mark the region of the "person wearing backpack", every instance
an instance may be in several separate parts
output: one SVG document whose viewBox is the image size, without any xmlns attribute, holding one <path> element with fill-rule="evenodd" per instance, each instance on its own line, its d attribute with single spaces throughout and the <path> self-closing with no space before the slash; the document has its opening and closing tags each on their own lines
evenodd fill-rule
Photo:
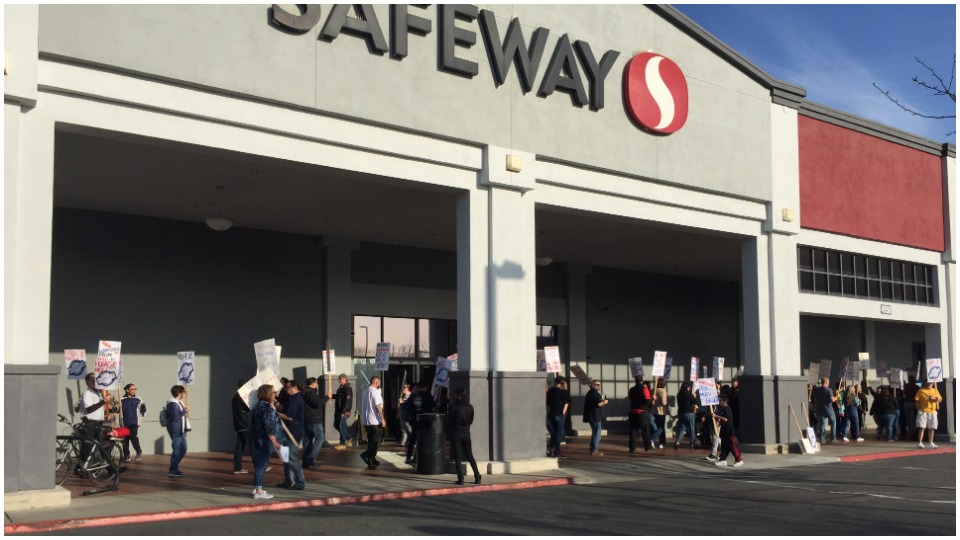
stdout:
<svg viewBox="0 0 960 540">
<path fill-rule="evenodd" d="M 186 427 L 189 408 L 182 403 L 181 399 L 185 393 L 185 387 L 181 385 L 174 385 L 171 389 L 172 398 L 167 402 L 161 417 L 161 424 L 166 423 L 166 428 L 172 440 L 172 451 L 168 477 L 175 478 L 183 477 L 183 472 L 178 468 L 187 451 L 186 432 Z"/>
</svg>

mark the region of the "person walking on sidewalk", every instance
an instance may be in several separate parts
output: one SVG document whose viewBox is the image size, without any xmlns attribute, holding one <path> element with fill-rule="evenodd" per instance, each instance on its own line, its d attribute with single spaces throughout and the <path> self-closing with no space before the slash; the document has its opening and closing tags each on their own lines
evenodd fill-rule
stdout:
<svg viewBox="0 0 960 540">
<path fill-rule="evenodd" d="M 568 410 L 570 402 L 569 394 L 566 391 L 566 379 L 558 374 L 554 380 L 554 386 L 549 389 L 546 395 L 548 430 L 550 434 L 550 439 L 547 450 L 547 457 L 564 458 L 568 457 L 561 450 L 561 442 L 564 438 L 565 416 Z"/>
<path fill-rule="evenodd" d="M 181 385 L 176 385 L 171 388 L 172 397 L 166 404 L 167 429 L 172 441 L 172 449 L 168 477 L 179 478 L 184 475 L 178 466 L 187 453 L 186 428 L 189 408 L 182 403 L 181 399 L 185 393 L 185 387 Z"/>
<path fill-rule="evenodd" d="M 315 461 L 324 442 L 323 412 L 325 405 L 330 399 L 330 394 L 324 395 L 319 392 L 319 383 L 316 377 L 306 378 L 306 386 L 303 393 L 304 413 L 303 460 L 303 469 L 320 470 Z"/>
<path fill-rule="evenodd" d="M 142 423 L 142 419 L 148 409 L 142 399 L 136 396 L 137 386 L 131 382 L 124 387 L 125 394 L 121 401 L 121 408 L 123 419 L 123 426 L 128 428 L 130 432 L 129 436 L 124 438 L 122 448 L 122 462 L 130 462 L 130 453 L 129 449 L 131 442 L 136 453 L 135 460 L 140 463 L 142 457 L 142 451 L 138 435 L 139 428 Z"/>
<path fill-rule="evenodd" d="M 653 409 L 654 425 L 655 430 L 651 436 L 651 440 L 653 445 L 663 449 L 666 443 L 666 436 L 665 432 L 666 426 L 666 417 L 668 413 L 669 402 L 665 386 L 667 382 L 662 378 L 657 381 L 654 393 Z"/>
<path fill-rule="evenodd" d="M 337 430 L 340 436 L 339 444 L 334 448 L 337 450 L 345 450 L 352 441 L 352 437 L 349 433 L 349 419 L 353 405 L 353 390 L 345 374 L 340 374 L 338 379 L 340 385 L 334 396 L 334 426 Z"/>
<path fill-rule="evenodd" d="M 601 437 L 602 421 L 604 417 L 602 408 L 609 402 L 600 391 L 602 384 L 600 380 L 593 380 L 591 388 L 585 396 L 584 401 L 583 421 L 589 424 L 591 428 L 592 434 L 589 445 L 590 456 L 601 456 L 604 454 L 598 450 Z"/>
<path fill-rule="evenodd" d="M 398 399 L 397 416 L 398 423 L 401 429 L 400 439 L 397 445 L 405 448 L 408 439 L 412 431 L 412 421 L 409 415 L 406 411 L 405 404 L 412 394 L 410 383 L 404 383 L 401 394 Z"/>
<path fill-rule="evenodd" d="M 462 465 L 462 460 L 466 458 L 474 473 L 475 484 L 481 484 L 481 476 L 476 461 L 472 452 L 470 429 L 474 419 L 474 408 L 469 402 L 467 393 L 463 387 L 457 387 L 454 392 L 454 401 L 448 406 L 448 420 L 450 436 L 450 451 L 455 463 L 457 474 L 456 484 L 463 485 L 464 479 Z"/>
<path fill-rule="evenodd" d="M 289 458 L 284 464 L 284 480 L 276 486 L 284 489 L 301 490 L 305 489 L 305 480 L 301 463 L 301 455 L 299 442 L 303 440 L 304 428 L 304 404 L 303 395 L 296 381 L 291 381 L 287 388 L 287 397 L 283 407 L 283 412 L 278 414 L 286 428 L 287 440 L 284 445 L 288 447 Z"/>
<path fill-rule="evenodd" d="M 861 429 L 859 415 L 859 394 L 857 386 L 853 385 L 849 385 L 843 393 L 843 405 L 842 403 L 843 411 L 840 430 L 844 442 L 849 442 L 849 438 L 847 434 L 847 427 L 850 427 L 850 437 L 852 437 L 858 442 L 863 442 L 864 440 L 861 436 Z"/>
<path fill-rule="evenodd" d="M 271 454 L 275 450 L 279 453 L 282 446 L 280 442 L 286 439 L 280 426 L 280 420 L 274 405 L 276 397 L 274 387 L 270 384 L 263 384 L 256 390 L 257 401 L 251 413 L 250 435 L 254 465 L 253 494 L 253 499 L 272 499 L 272 495 L 263 490 L 263 480 Z"/>
<path fill-rule="evenodd" d="M 916 423 L 918 434 L 918 448 L 925 448 L 923 441 L 924 432 L 928 433 L 929 448 L 936 449 L 937 445 L 933 441 L 934 435 L 938 426 L 937 411 L 940 402 L 942 402 L 942 398 L 933 382 L 928 382 L 925 386 L 916 393 L 916 400 L 918 411 L 916 419 Z"/>
<path fill-rule="evenodd" d="M 238 392 L 234 392 L 231 402 L 231 406 L 233 426 L 236 433 L 236 437 L 233 461 L 233 474 L 246 474 L 249 472 L 242 467 L 242 457 L 245 450 L 249 449 L 252 461 L 253 453 L 252 443 L 250 439 L 250 434 L 251 412 L 244 399 L 240 396 Z M 246 383 L 243 379 L 238 379 L 238 390 Z"/>
<path fill-rule="evenodd" d="M 679 426 L 677 435 L 674 445 L 674 449 L 679 448 L 682 439 L 685 433 L 688 433 L 689 439 L 689 449 L 693 450 L 695 448 L 696 430 L 695 424 L 696 400 L 691 391 L 691 384 L 685 380 L 682 384 L 676 398 Z"/>
<path fill-rule="evenodd" d="M 638 376 L 635 379 L 635 384 L 628 392 L 628 398 L 630 403 L 629 418 L 629 427 L 630 431 L 629 440 L 629 450 L 631 454 L 636 452 L 637 435 L 638 431 L 642 437 L 644 448 L 646 452 L 653 452 L 651 441 L 651 427 L 648 413 L 652 401 L 652 397 L 649 388 L 645 385 L 642 377 Z"/>
<path fill-rule="evenodd" d="M 426 425 L 418 419 L 421 414 L 433 412 L 436 405 L 432 395 L 424 383 L 416 383 L 413 387 L 413 392 L 404 403 L 404 411 L 406 415 L 410 420 L 412 429 L 408 438 L 406 448 L 406 456 L 405 463 L 411 464 L 415 463 L 414 452 L 420 432 L 426 429 Z"/>
<path fill-rule="evenodd" d="M 727 460 L 730 453 L 733 453 L 735 460 L 734 467 L 740 467 L 743 463 L 742 457 L 738 447 L 734 429 L 733 414 L 729 406 L 729 398 L 725 395 L 721 395 L 719 399 L 719 405 L 715 407 L 713 415 L 719 424 L 720 453 L 714 465 L 723 467 L 728 465 Z"/>
<path fill-rule="evenodd" d="M 360 456 L 366 465 L 368 470 L 375 470 L 380 464 L 376 457 L 386 424 L 383 414 L 383 400 L 380 388 L 381 380 L 379 376 L 373 376 L 370 381 L 370 386 L 364 390 L 362 397 L 362 424 L 365 429 L 368 440 L 368 447 Z"/>
<path fill-rule="evenodd" d="M 825 377 L 821 379 L 821 386 L 817 387 L 812 393 L 815 409 L 814 409 L 817 420 L 817 429 L 819 433 L 820 443 L 826 443 L 826 423 L 829 422 L 831 431 L 830 438 L 831 443 L 837 442 L 837 423 L 836 416 L 834 412 L 833 405 L 837 400 L 832 389 L 829 384 L 829 378 Z"/>
</svg>

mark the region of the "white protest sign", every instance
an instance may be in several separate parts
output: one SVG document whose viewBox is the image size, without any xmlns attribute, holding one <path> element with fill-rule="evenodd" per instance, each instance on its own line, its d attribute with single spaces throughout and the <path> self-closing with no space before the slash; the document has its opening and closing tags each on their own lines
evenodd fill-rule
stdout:
<svg viewBox="0 0 960 540">
<path fill-rule="evenodd" d="M 632 377 L 644 377 L 644 368 L 641 357 L 629 358 L 628 361 L 631 372 Z"/>
<path fill-rule="evenodd" d="M 713 374 L 714 378 L 718 381 L 722 381 L 722 376 L 724 364 L 724 357 L 713 357 Z"/>
<path fill-rule="evenodd" d="M 699 359 L 696 357 L 691 357 L 690 375 L 690 379 L 694 384 L 698 380 L 699 372 Z"/>
<path fill-rule="evenodd" d="M 652 374 L 653 377 L 661 377 L 665 374 L 666 360 L 666 351 L 655 351 L 654 356 Z"/>
<path fill-rule="evenodd" d="M 696 389 L 700 398 L 701 405 L 706 406 L 719 404 L 719 397 L 717 392 L 716 383 L 713 378 L 701 378 L 696 381 Z"/>
<path fill-rule="evenodd" d="M 902 382 L 902 369 L 894 368 L 889 370 L 888 374 L 890 386 L 901 386 Z"/>
<path fill-rule="evenodd" d="M 544 350 L 540 349 L 541 350 L 537 350 L 537 371 L 546 372 L 546 363 Z"/>
<path fill-rule="evenodd" d="M 237 392 L 251 410 L 254 408 L 258 400 L 256 396 L 257 389 L 264 384 L 271 384 L 277 392 L 283 387 L 275 372 L 268 368 L 263 371 L 259 372 L 251 379 L 237 390 Z"/>
<path fill-rule="evenodd" d="M 85 379 L 87 372 L 87 368 L 85 354 L 85 350 L 69 349 L 64 351 L 66 370 L 68 380 L 81 380 Z"/>
<path fill-rule="evenodd" d="M 335 351 L 333 349 L 322 351 L 322 357 L 324 369 L 324 374 L 331 374 L 336 372 L 336 362 Z"/>
<path fill-rule="evenodd" d="M 118 378 L 121 382 L 125 380 L 124 359 L 122 353 L 119 358 Z M 119 384 L 118 389 L 119 391 Z"/>
<path fill-rule="evenodd" d="M 561 366 L 560 355 L 558 346 L 548 346 L 544 348 L 545 363 L 546 365 L 546 371 L 550 373 L 559 373 L 561 370 Z"/>
<path fill-rule="evenodd" d="M 846 380 L 853 381 L 858 381 L 860 376 L 861 366 L 861 361 L 854 361 L 849 364 L 846 375 Z"/>
<path fill-rule="evenodd" d="M 668 379 L 669 380 L 671 375 L 672 369 L 672 365 L 673 361 L 672 357 L 667 357 L 666 362 L 665 371 L 663 377 L 664 379 Z"/>
<path fill-rule="evenodd" d="M 942 361 L 940 358 L 928 358 L 926 361 L 926 383 L 938 383 L 943 382 Z"/>
<path fill-rule="evenodd" d="M 861 364 L 861 369 L 866 370 L 870 369 L 870 360 L 869 353 L 865 352 L 858 353 L 858 358 Z"/>
<path fill-rule="evenodd" d="M 275 373 L 279 373 L 279 364 L 278 347 L 276 346 L 275 339 L 271 338 L 254 344 L 257 364 L 257 371 L 261 372 L 268 369 Z"/>
<path fill-rule="evenodd" d="M 819 370 L 819 363 L 815 362 L 810 362 L 807 374 L 808 378 L 808 384 L 816 386 L 818 384 Z"/>
<path fill-rule="evenodd" d="M 840 381 L 844 380 L 849 366 L 849 357 L 843 357 L 840 362 L 840 366 L 837 378 L 839 382 Z"/>
<path fill-rule="evenodd" d="M 458 371 L 458 354 L 456 353 L 446 357 L 450 363 L 450 372 L 454 372 Z"/>
<path fill-rule="evenodd" d="M 113 388 L 119 379 L 120 369 L 120 358 L 121 342 L 101 340 L 98 349 L 98 356 L 95 364 L 96 382 L 96 388 L 100 390 Z"/>
<path fill-rule="evenodd" d="M 888 367 L 886 361 L 878 361 L 876 369 L 877 376 L 881 378 L 888 376 Z"/>
<path fill-rule="evenodd" d="M 376 353 L 374 371 L 385 371 L 389 370 L 390 350 L 390 343 L 383 342 L 385 343 L 377 343 L 376 348 Z"/>
<path fill-rule="evenodd" d="M 819 368 L 818 379 L 828 378 L 831 376 L 832 364 L 832 360 L 822 359 L 819 364 Z"/>
<path fill-rule="evenodd" d="M 183 385 L 189 385 L 195 383 L 195 369 L 194 367 L 195 351 L 177 352 L 178 366 L 178 384 Z"/>
<path fill-rule="evenodd" d="M 436 396 L 440 387 L 449 388 L 449 376 L 451 363 L 448 358 L 438 357 L 436 363 L 436 370 L 432 390 L 432 394 Z"/>
</svg>

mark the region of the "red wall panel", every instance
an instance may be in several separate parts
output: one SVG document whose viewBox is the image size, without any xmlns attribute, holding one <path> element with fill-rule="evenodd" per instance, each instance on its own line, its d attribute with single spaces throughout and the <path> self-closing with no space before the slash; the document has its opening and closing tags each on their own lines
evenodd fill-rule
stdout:
<svg viewBox="0 0 960 540">
<path fill-rule="evenodd" d="M 940 157 L 800 115 L 798 128 L 799 132 L 800 212 L 801 227 L 936 251 L 944 251 L 944 239 L 941 166 Z"/>
</svg>

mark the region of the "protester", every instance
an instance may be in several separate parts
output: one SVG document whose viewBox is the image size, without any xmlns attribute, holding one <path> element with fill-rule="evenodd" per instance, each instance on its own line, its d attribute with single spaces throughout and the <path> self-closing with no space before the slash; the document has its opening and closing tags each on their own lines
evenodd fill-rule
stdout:
<svg viewBox="0 0 960 540">
<path fill-rule="evenodd" d="M 271 453 L 275 450 L 279 453 L 282 446 L 280 442 L 286 439 L 280 427 L 280 420 L 275 408 L 275 390 L 271 384 L 264 384 L 259 387 L 256 394 L 258 400 L 252 411 L 250 429 L 254 467 L 254 481 L 253 499 L 270 499 L 274 497 L 262 489 L 264 474 L 268 468 Z"/>
<path fill-rule="evenodd" d="M 639 431 L 643 441 L 645 452 L 653 452 L 651 441 L 651 427 L 648 414 L 652 400 L 649 388 L 645 385 L 642 377 L 638 376 L 635 379 L 635 385 L 627 392 L 630 405 L 629 416 L 629 450 L 631 454 L 636 453 L 637 435 Z"/>
<path fill-rule="evenodd" d="M 657 381 L 653 397 L 653 407 L 652 407 L 654 422 L 653 426 L 655 429 L 651 436 L 652 443 L 662 449 L 665 447 L 666 441 L 666 420 L 669 402 L 666 390 L 666 381 L 662 378 Z"/>
<path fill-rule="evenodd" d="M 386 424 L 383 414 L 383 401 L 380 388 L 382 380 L 377 376 L 373 376 L 370 381 L 370 386 L 364 390 L 362 397 L 362 421 L 368 440 L 368 447 L 360 456 L 369 470 L 375 470 L 380 464 L 376 457 Z"/>
<path fill-rule="evenodd" d="M 319 391 L 319 382 L 317 378 L 311 377 L 306 379 L 306 386 L 303 393 L 304 415 L 303 456 L 303 469 L 320 470 L 315 461 L 324 442 L 323 412 L 325 405 L 333 395 L 331 394 L 322 395 Z"/>
<path fill-rule="evenodd" d="M 895 434 L 894 429 L 897 407 L 896 400 L 888 386 L 881 386 L 879 394 L 867 382 L 867 389 L 874 398 L 874 404 L 871 410 L 874 411 L 877 424 L 877 435 L 878 439 L 882 438 L 885 432 L 889 442 L 895 441 Z"/>
<path fill-rule="evenodd" d="M 131 462 L 129 449 L 131 442 L 136 453 L 135 460 L 139 463 L 142 459 L 142 451 L 138 435 L 139 428 L 142 423 L 142 419 L 147 410 L 146 406 L 142 399 L 136 396 L 137 389 L 135 384 L 131 383 L 124 387 L 125 395 L 121 400 L 121 408 L 123 420 L 123 426 L 129 429 L 129 436 L 123 439 L 122 452 L 122 462 Z"/>
<path fill-rule="evenodd" d="M 561 450 L 561 442 L 564 436 L 565 419 L 570 403 L 570 398 L 566 390 L 567 381 L 564 377 L 557 375 L 554 380 L 554 386 L 549 389 L 546 395 L 547 417 L 550 436 L 550 440 L 547 450 L 547 457 L 565 458 L 567 457 Z"/>
<path fill-rule="evenodd" d="M 916 422 L 918 415 L 918 409 L 916 401 L 916 395 L 920 388 L 917 382 L 916 376 L 912 374 L 908 376 L 908 382 L 904 385 L 903 392 L 903 418 L 901 435 L 903 439 L 911 440 L 915 438 L 917 429 Z"/>
<path fill-rule="evenodd" d="M 172 450 L 168 476 L 172 478 L 179 478 L 183 476 L 179 466 L 187 451 L 187 443 L 186 438 L 189 407 L 185 406 L 181 401 L 186 391 L 185 387 L 181 385 L 174 385 L 170 390 L 172 397 L 166 404 L 167 429 L 172 441 Z"/>
<path fill-rule="evenodd" d="M 937 445 L 933 441 L 935 432 L 938 426 L 937 411 L 939 405 L 942 401 L 942 398 L 933 382 L 927 382 L 924 388 L 916 392 L 916 400 L 918 411 L 916 419 L 916 424 L 918 432 L 918 448 L 924 448 L 923 439 L 925 431 L 928 436 L 929 448 L 936 449 Z"/>
<path fill-rule="evenodd" d="M 351 414 L 353 403 L 353 390 L 345 374 L 340 374 L 338 378 L 340 385 L 335 394 L 334 399 L 334 426 L 337 430 L 340 436 L 339 443 L 335 448 L 337 450 L 345 450 L 352 441 L 352 438 L 349 432 L 349 418 Z"/>
<path fill-rule="evenodd" d="M 294 380 L 287 386 L 287 399 L 282 412 L 278 413 L 285 428 L 286 440 L 283 445 L 288 447 L 289 459 L 284 462 L 284 480 L 276 485 L 277 487 L 294 490 L 303 490 L 305 486 L 305 480 L 301 464 L 300 447 L 304 432 L 304 406 L 303 395 L 299 386 Z"/>
<path fill-rule="evenodd" d="M 696 428 L 694 422 L 697 407 L 695 399 L 691 391 L 691 383 L 684 381 L 676 397 L 676 401 L 678 410 L 678 418 L 679 426 L 677 436 L 675 440 L 674 449 L 679 448 L 682 438 L 686 432 L 689 438 L 689 447 L 692 451 L 695 447 L 695 438 Z"/>
<path fill-rule="evenodd" d="M 837 422 L 833 407 L 834 402 L 838 401 L 829 385 L 829 377 L 822 377 L 820 386 L 813 390 L 812 396 L 814 404 L 814 409 L 816 417 L 816 425 L 818 432 L 820 443 L 822 444 L 826 442 L 826 425 L 829 421 L 831 431 L 830 436 L 830 442 L 833 443 L 837 442 Z"/>
<path fill-rule="evenodd" d="M 743 461 L 738 447 L 733 425 L 733 413 L 729 406 L 729 399 L 727 395 L 721 395 L 719 398 L 719 405 L 714 408 L 713 412 L 713 416 L 719 424 L 720 453 L 715 463 L 718 466 L 728 466 L 727 459 L 730 453 L 733 453 L 735 460 L 734 467 L 738 467 L 743 465 Z"/>
<path fill-rule="evenodd" d="M 859 419 L 859 406 L 858 387 L 850 384 L 842 394 L 843 404 L 843 414 L 841 422 L 840 431 L 844 442 L 849 442 L 849 438 L 847 434 L 847 429 L 850 428 L 850 435 L 858 442 L 863 442 L 864 440 L 861 436 L 861 427 Z"/>
<path fill-rule="evenodd" d="M 600 391 L 602 384 L 600 380 L 593 380 L 591 388 L 585 396 L 584 401 L 583 421 L 589 424 L 591 428 L 592 434 L 589 445 L 590 456 L 600 456 L 605 455 L 599 449 L 599 445 L 601 438 L 602 422 L 604 417 L 602 408 L 610 403 Z"/>
<path fill-rule="evenodd" d="M 735 436 L 739 439 L 740 435 L 741 420 L 740 411 L 740 379 L 735 377 L 732 381 L 729 397 L 729 402 L 730 408 L 733 414 L 733 423 Z"/>
<path fill-rule="evenodd" d="M 242 456 L 245 449 L 249 447 L 251 452 L 251 459 L 253 455 L 252 443 L 250 439 L 250 432 L 251 412 L 244 399 L 240 396 L 238 392 L 234 392 L 231 403 L 233 426 L 236 433 L 236 438 L 233 461 L 233 474 L 246 474 L 249 472 L 242 467 Z M 242 378 L 238 380 L 238 389 L 244 386 L 245 382 Z"/>
<path fill-rule="evenodd" d="M 408 439 L 412 431 L 412 424 L 413 420 L 406 411 L 405 404 L 412 394 L 410 383 L 404 383 L 401 394 L 398 399 L 397 415 L 397 419 L 401 429 L 400 438 L 397 446 L 405 447 Z"/>
<path fill-rule="evenodd" d="M 406 464 L 412 464 L 415 462 L 414 453 L 419 434 L 427 425 L 419 420 L 420 414 L 429 413 L 433 411 L 435 407 L 435 402 L 426 385 L 422 383 L 414 384 L 414 391 L 404 404 L 406 416 L 411 419 L 411 425 L 412 429 L 407 441 L 406 452 Z"/>
<path fill-rule="evenodd" d="M 470 464 L 474 474 L 475 484 L 481 484 L 481 476 L 476 461 L 472 452 L 470 429 L 474 419 L 474 408 L 469 402 L 467 393 L 463 387 L 457 387 L 454 391 L 454 401 L 448 406 L 448 420 L 450 436 L 450 451 L 455 463 L 457 474 L 456 484 L 460 485 L 464 484 L 462 461 L 465 457 Z"/>
<path fill-rule="evenodd" d="M 81 424 L 80 433 L 84 439 L 80 446 L 80 463 L 84 462 L 92 450 L 93 446 L 92 438 L 98 436 L 100 427 L 104 423 L 106 403 L 102 395 L 96 388 L 96 374 L 88 373 L 85 378 L 85 383 L 87 387 L 74 407 L 74 411 L 81 414 Z"/>
</svg>

